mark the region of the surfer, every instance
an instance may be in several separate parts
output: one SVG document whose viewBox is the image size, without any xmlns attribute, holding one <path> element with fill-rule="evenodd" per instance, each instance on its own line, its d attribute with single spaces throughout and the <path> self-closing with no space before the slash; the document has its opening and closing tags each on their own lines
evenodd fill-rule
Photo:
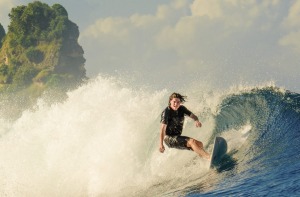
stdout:
<svg viewBox="0 0 300 197">
<path fill-rule="evenodd" d="M 204 150 L 202 142 L 187 136 L 181 136 L 183 127 L 184 120 L 184 116 L 186 115 L 193 119 L 195 122 L 196 127 L 201 127 L 202 125 L 197 116 L 195 115 L 184 106 L 180 104 L 185 103 L 186 96 L 182 96 L 181 94 L 177 93 L 172 93 L 169 98 L 169 106 L 162 112 L 161 117 L 160 145 L 159 149 L 162 154 L 165 149 L 163 142 L 170 148 L 185 149 L 192 150 L 202 157 L 209 160 L 211 156 Z"/>
</svg>

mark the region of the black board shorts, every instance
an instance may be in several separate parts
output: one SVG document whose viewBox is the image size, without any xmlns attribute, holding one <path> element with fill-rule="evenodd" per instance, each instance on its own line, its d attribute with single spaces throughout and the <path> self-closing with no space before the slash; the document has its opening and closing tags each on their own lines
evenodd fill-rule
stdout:
<svg viewBox="0 0 300 197">
<path fill-rule="evenodd" d="M 183 136 L 170 136 L 166 135 L 164 138 L 164 141 L 166 145 L 170 148 L 184 149 L 188 150 L 192 150 L 191 147 L 187 147 L 187 142 L 190 138 L 191 137 Z"/>
</svg>

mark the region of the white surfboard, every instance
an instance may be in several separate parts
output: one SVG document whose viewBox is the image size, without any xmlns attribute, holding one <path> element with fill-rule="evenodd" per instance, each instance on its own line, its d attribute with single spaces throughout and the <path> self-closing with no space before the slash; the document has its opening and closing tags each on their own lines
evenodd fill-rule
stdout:
<svg viewBox="0 0 300 197">
<path fill-rule="evenodd" d="M 227 150 L 227 143 L 225 139 L 221 137 L 216 137 L 214 143 L 213 151 L 212 151 L 210 164 L 210 168 L 217 167 L 220 162 L 223 156 L 226 154 Z"/>
</svg>

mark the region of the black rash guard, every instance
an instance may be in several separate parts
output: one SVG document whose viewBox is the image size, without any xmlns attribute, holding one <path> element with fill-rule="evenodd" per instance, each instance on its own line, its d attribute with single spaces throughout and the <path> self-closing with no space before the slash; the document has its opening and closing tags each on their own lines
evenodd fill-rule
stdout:
<svg viewBox="0 0 300 197">
<path fill-rule="evenodd" d="M 171 136 L 180 136 L 182 132 L 183 128 L 184 118 L 185 115 L 189 116 L 193 113 L 192 112 L 188 110 L 185 106 L 181 105 L 176 112 L 175 110 L 174 110 L 170 107 L 168 107 L 162 112 L 161 117 L 161 123 L 166 124 L 167 126 L 166 131 L 166 135 Z"/>
</svg>

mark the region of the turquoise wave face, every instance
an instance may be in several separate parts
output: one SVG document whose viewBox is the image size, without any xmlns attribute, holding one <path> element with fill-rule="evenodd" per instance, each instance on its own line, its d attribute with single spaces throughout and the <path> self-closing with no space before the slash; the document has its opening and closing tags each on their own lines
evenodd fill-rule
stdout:
<svg viewBox="0 0 300 197">
<path fill-rule="evenodd" d="M 223 190 L 224 194 L 229 194 L 234 191 L 246 195 L 267 195 L 271 192 L 278 195 L 288 193 L 292 195 L 299 193 L 298 189 L 300 174 L 300 165 L 299 161 L 300 157 L 299 151 L 300 145 L 300 95 L 296 93 L 279 91 L 279 89 L 273 88 L 265 88 L 261 89 L 255 89 L 249 92 L 227 96 L 221 103 L 219 107 L 219 113 L 215 116 L 216 124 L 210 142 L 215 136 L 222 135 L 226 135 L 226 132 L 230 132 L 237 130 L 245 125 L 252 125 L 247 132 L 247 138 L 245 143 L 237 149 L 232 149 L 229 153 L 229 157 L 224 159 L 223 164 L 219 171 L 226 171 L 223 175 L 223 179 L 219 184 L 219 188 L 213 192 L 218 194 L 218 190 Z"/>
</svg>

